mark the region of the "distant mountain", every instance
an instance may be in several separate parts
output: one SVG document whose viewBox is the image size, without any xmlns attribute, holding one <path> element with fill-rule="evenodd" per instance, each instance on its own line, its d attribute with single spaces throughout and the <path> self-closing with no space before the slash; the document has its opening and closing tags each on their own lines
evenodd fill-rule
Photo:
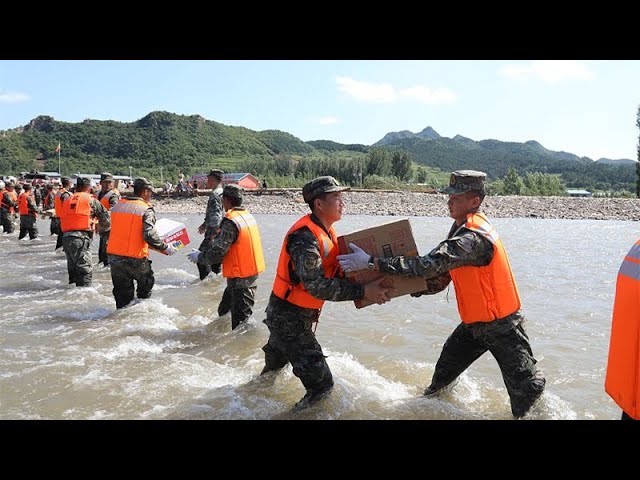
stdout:
<svg viewBox="0 0 640 480">
<path fill-rule="evenodd" d="M 392 132 L 388 133 L 380 140 L 371 146 L 382 146 L 396 142 L 396 141 L 408 138 L 414 138 L 417 136 L 413 132 L 405 130 L 398 132 Z"/>
<path fill-rule="evenodd" d="M 409 135 L 398 132 L 389 133 L 373 146 L 383 147 L 392 150 L 402 150 L 411 154 L 416 162 L 445 171 L 451 171 L 461 169 L 472 169 L 485 171 L 491 179 L 502 178 L 511 166 L 521 175 L 535 172 L 559 174 L 568 187 L 594 188 L 605 190 L 610 188 L 634 191 L 636 178 L 634 160 L 616 160 L 601 159 L 596 162 L 587 157 L 582 157 L 566 152 L 549 150 L 534 139 L 523 143 L 502 141 L 494 139 L 489 139 L 477 141 L 458 135 L 451 139 L 439 135 L 430 126 L 423 131 L 428 138 L 420 138 L 415 134 Z"/>
<path fill-rule="evenodd" d="M 440 134 L 439 134 L 431 127 L 429 126 L 417 134 L 415 136 L 422 139 L 436 139 L 441 138 Z"/>
</svg>

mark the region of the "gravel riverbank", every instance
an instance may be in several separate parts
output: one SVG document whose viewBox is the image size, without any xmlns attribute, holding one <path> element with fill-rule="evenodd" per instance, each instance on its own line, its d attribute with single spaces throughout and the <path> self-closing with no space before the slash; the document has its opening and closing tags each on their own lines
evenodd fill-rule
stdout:
<svg viewBox="0 0 640 480">
<path fill-rule="evenodd" d="M 489 217 L 561 219 L 633 220 L 640 221 L 640 199 L 548 197 L 534 197 L 507 196 L 503 197 L 486 197 L 482 209 Z M 446 204 L 447 196 L 440 194 L 401 192 L 344 192 L 347 215 L 383 215 L 448 217 L 448 210 Z M 301 215 L 309 212 L 308 206 L 304 203 L 300 191 L 286 191 L 281 194 L 245 195 L 244 204 L 252 214 L 270 214 Z M 157 214 L 178 213 L 204 214 L 208 197 L 204 196 L 187 197 L 155 198 L 154 204 Z"/>
</svg>

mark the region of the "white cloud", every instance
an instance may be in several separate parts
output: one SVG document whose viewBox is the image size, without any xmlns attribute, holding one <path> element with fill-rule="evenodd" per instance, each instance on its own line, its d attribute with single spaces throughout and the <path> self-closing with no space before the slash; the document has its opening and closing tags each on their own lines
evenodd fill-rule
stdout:
<svg viewBox="0 0 640 480">
<path fill-rule="evenodd" d="M 326 117 L 321 117 L 317 122 L 321 125 L 329 125 L 338 123 L 338 118 L 331 116 L 324 116 Z"/>
<path fill-rule="evenodd" d="M 30 100 L 32 98 L 28 95 L 23 93 L 15 92 L 4 92 L 0 91 L 0 103 L 16 103 Z"/>
<path fill-rule="evenodd" d="M 416 100 L 423 103 L 428 104 L 450 103 L 456 101 L 456 96 L 454 92 L 446 88 L 439 88 L 433 89 L 425 86 L 419 85 L 403 89 L 397 89 L 392 85 L 388 83 L 371 83 L 358 81 L 348 77 L 336 77 L 340 92 L 341 91 L 357 100 L 370 103 L 389 103 L 401 100 Z"/>
<path fill-rule="evenodd" d="M 571 60 L 545 60 L 543 61 L 532 61 L 528 65 L 518 64 L 510 64 L 505 66 L 501 69 L 500 74 L 508 78 L 522 78 L 533 77 L 548 83 L 556 83 L 568 80 L 588 80 L 594 77 L 593 72 L 582 62 Z"/>
</svg>

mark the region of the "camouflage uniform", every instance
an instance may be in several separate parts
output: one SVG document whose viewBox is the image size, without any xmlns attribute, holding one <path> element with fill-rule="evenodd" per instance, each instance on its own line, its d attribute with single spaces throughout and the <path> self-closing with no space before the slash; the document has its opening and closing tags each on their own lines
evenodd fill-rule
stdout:
<svg viewBox="0 0 640 480">
<path fill-rule="evenodd" d="M 545 379 L 537 369 L 527 334 L 524 329 L 524 317 L 520 310 L 507 316 L 488 322 L 460 323 L 446 341 L 436 365 L 431 384 L 424 393 L 428 395 L 434 393 L 452 382 L 476 360 L 488 350 L 498 362 L 511 402 L 512 413 L 516 417 L 522 417 L 544 391 Z M 379 271 L 400 275 L 424 277 L 427 283 L 426 290 L 411 295 L 433 294 L 444 289 L 451 281 L 449 270 L 467 266 L 478 267 L 487 266 L 492 260 L 494 255 L 493 244 L 481 234 L 459 226 L 454 222 L 447 238 L 425 256 L 382 258 L 378 260 Z"/>
<path fill-rule="evenodd" d="M 90 247 L 94 232 L 85 230 L 71 230 L 63 233 L 62 237 L 63 249 L 66 255 L 69 280 L 69 285 L 74 283 L 78 286 L 91 286 L 92 280 L 92 261 Z M 109 214 L 101 203 L 96 198 L 91 198 L 90 203 L 92 217 L 97 217 L 101 228 L 108 228 L 110 224 Z"/>
<path fill-rule="evenodd" d="M 34 197 L 30 195 L 27 199 L 28 214 L 20 216 L 20 229 L 18 239 L 23 239 L 28 233 L 30 239 L 35 239 L 38 235 L 38 230 L 36 222 L 38 213 L 40 213 L 40 208 L 36 205 Z"/>
<path fill-rule="evenodd" d="M 204 235 L 204 239 L 198 248 L 202 252 L 209 250 L 217 234 L 225 213 L 222 204 L 222 187 L 220 184 L 210 195 L 207 206 L 204 223 L 206 227 Z M 220 273 L 219 265 L 207 265 L 199 261 L 197 264 L 201 280 L 207 277 L 211 272 Z"/>
<path fill-rule="evenodd" d="M 17 201 L 15 202 L 10 199 L 8 190 L 2 193 L 2 202 L 3 206 L 0 209 L 0 221 L 2 224 L 5 233 L 9 234 L 13 232 L 15 228 L 14 219 L 14 214 L 9 212 L 9 209 L 4 205 L 7 205 L 14 208 L 14 212 L 17 207 Z"/>
<path fill-rule="evenodd" d="M 252 314 L 257 286 L 258 274 L 249 277 L 241 278 L 227 277 L 227 285 L 218 308 L 218 313 L 221 317 L 231 310 L 232 329 L 247 321 Z M 208 250 L 202 251 L 198 262 L 219 271 L 224 257 L 233 243 L 237 240 L 239 232 L 235 223 L 224 217 L 220 225 L 220 230 Z M 236 210 L 247 210 L 242 207 L 235 207 Z"/>
<path fill-rule="evenodd" d="M 269 327 L 270 335 L 267 344 L 262 347 L 265 353 L 265 366 L 261 374 L 280 369 L 290 362 L 293 368 L 293 373 L 301 380 L 307 391 L 307 395 L 329 391 L 333 385 L 332 375 L 322 350 L 312 330 L 312 324 L 319 321 L 320 310 L 299 307 L 281 299 L 272 293 L 267 308 L 264 323 Z M 362 299 L 364 295 L 364 286 L 342 278 L 329 278 L 325 277 L 319 246 L 315 237 L 308 228 L 304 227 L 288 235 L 286 248 L 291 258 L 292 270 L 290 279 L 301 281 L 308 292 L 316 298 L 331 301 L 342 301 Z M 322 225 L 313 213 L 311 217 L 316 224 Z"/>
<path fill-rule="evenodd" d="M 54 250 L 60 249 L 63 245 L 63 233 L 61 228 L 60 217 L 58 211 L 55 218 L 57 220 L 58 228 L 56 245 Z M 68 198 L 73 194 L 68 191 L 66 191 L 62 193 L 61 192 L 60 197 L 63 203 Z M 53 217 L 52 222 L 53 224 Z"/>
<path fill-rule="evenodd" d="M 155 281 L 154 274 L 151 266 L 152 261 L 147 258 L 134 258 L 120 255 L 108 254 L 108 261 L 111 266 L 111 275 L 113 286 L 113 294 L 115 298 L 117 310 L 131 303 L 134 297 L 134 290 L 138 298 L 150 298 Z M 149 206 L 142 218 L 142 233 L 144 241 L 151 247 L 158 250 L 165 250 L 166 246 L 155 229 L 156 217 L 153 207 Z M 125 200 L 143 200 L 139 197 L 126 196 Z M 134 279 L 137 283 L 137 289 L 134 288 Z"/>
<path fill-rule="evenodd" d="M 43 202 L 43 209 L 47 210 L 54 208 L 55 202 L 55 195 L 52 190 L 48 189 L 47 193 Z M 58 217 L 52 216 L 50 219 L 50 235 L 58 234 L 60 230 L 60 222 Z"/>
<path fill-rule="evenodd" d="M 104 230 L 100 228 L 99 232 L 100 240 L 98 252 L 98 263 L 102 263 L 106 267 L 109 263 L 107 252 L 107 246 L 109 238 L 110 232 L 110 226 L 109 229 Z M 110 191 L 115 190 L 113 194 L 109 197 L 109 201 L 110 209 L 118 202 L 121 196 L 119 192 L 114 189 L 110 190 L 106 192 L 100 191 L 98 195 L 98 200 L 100 200 Z"/>
</svg>

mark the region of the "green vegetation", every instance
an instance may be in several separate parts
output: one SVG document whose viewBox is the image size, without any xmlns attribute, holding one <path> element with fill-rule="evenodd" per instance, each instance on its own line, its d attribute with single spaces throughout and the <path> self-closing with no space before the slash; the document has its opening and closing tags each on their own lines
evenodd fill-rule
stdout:
<svg viewBox="0 0 640 480">
<path fill-rule="evenodd" d="M 562 196 L 566 195 L 566 187 L 558 175 L 535 172 L 536 173 L 527 173 L 524 178 L 520 177 L 516 171 L 512 166 L 502 180 L 497 180 L 490 184 L 490 193 L 494 195 L 514 195 L 537 196 Z"/>
<path fill-rule="evenodd" d="M 175 180 L 181 171 L 187 176 L 217 168 L 232 172 L 250 172 L 273 187 L 298 187 L 317 175 L 332 175 L 345 184 L 353 186 L 405 189 L 437 188 L 447 185 L 450 171 L 462 169 L 484 170 L 493 183 L 492 191 L 499 194 L 552 195 L 565 188 L 584 188 L 622 194 L 635 190 L 640 196 L 640 170 L 636 173 L 631 162 L 593 161 L 564 152 L 551 152 L 532 140 L 523 144 L 488 140 L 477 142 L 464 137 L 443 138 L 429 127 L 419 134 L 388 135 L 384 146 L 344 145 L 328 140 L 304 142 L 288 133 L 276 130 L 258 132 L 242 127 L 227 126 L 197 115 L 187 116 L 163 112 L 152 112 L 139 120 L 129 123 L 110 121 L 88 120 L 78 123 L 59 122 L 48 116 L 39 116 L 23 127 L 0 132 L 0 174 L 13 174 L 34 169 L 49 171 L 58 171 L 57 144 L 61 144 L 62 174 L 111 172 L 118 175 L 144 176 L 157 182 L 161 178 Z"/>
</svg>

